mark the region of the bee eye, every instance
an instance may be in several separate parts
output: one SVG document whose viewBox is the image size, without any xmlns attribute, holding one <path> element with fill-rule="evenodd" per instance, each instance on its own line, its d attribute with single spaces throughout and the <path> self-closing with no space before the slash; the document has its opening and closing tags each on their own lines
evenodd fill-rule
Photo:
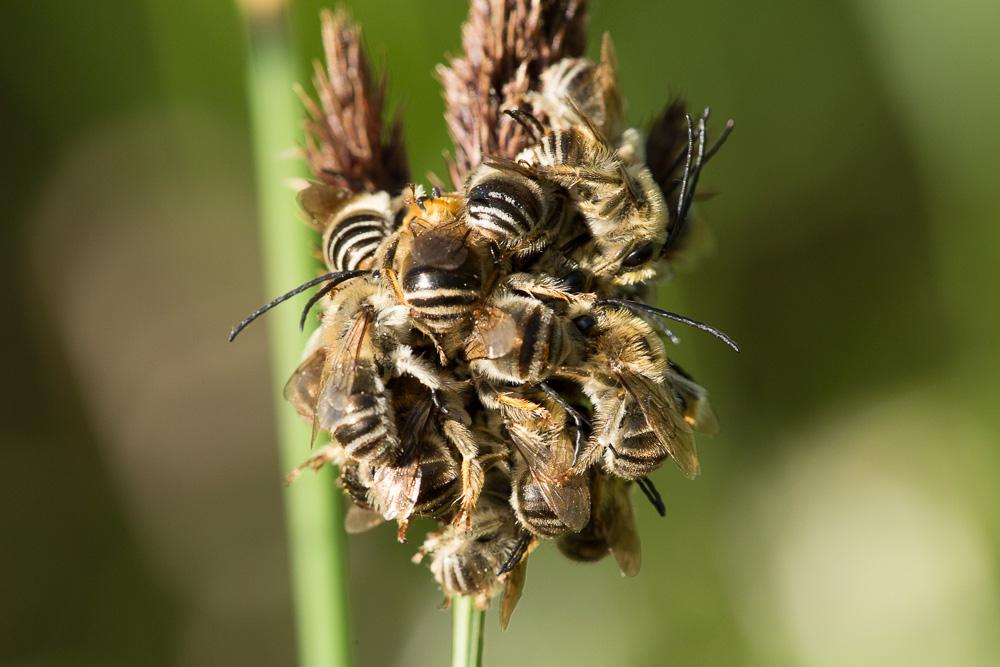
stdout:
<svg viewBox="0 0 1000 667">
<path fill-rule="evenodd" d="M 585 335 L 587 335 L 596 327 L 597 323 L 593 317 L 589 315 L 581 315 L 573 320 L 573 322 L 579 331 Z"/>
<path fill-rule="evenodd" d="M 575 293 L 580 292 L 583 288 L 585 280 L 584 273 L 580 270 L 574 270 L 563 277 L 563 281 L 566 286 L 568 291 Z"/>
<path fill-rule="evenodd" d="M 482 544 L 491 542 L 494 538 L 494 536 L 489 534 L 485 534 L 475 539 L 475 542 Z"/>
<path fill-rule="evenodd" d="M 647 242 L 630 251 L 622 263 L 622 268 L 635 268 L 649 261 L 653 255 L 653 243 Z"/>
</svg>

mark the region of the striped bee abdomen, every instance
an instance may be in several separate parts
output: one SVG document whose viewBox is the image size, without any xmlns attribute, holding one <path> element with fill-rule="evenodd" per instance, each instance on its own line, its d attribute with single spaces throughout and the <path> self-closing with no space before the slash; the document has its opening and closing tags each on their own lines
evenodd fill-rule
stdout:
<svg viewBox="0 0 1000 667">
<path fill-rule="evenodd" d="M 482 279 L 472 260 L 472 252 L 458 267 L 445 267 L 428 264 L 410 263 L 402 274 L 402 288 L 404 297 L 417 316 L 435 333 L 446 333 L 461 323 L 467 321 L 479 300 L 482 287 Z"/>
<path fill-rule="evenodd" d="M 467 187 L 467 224 L 487 238 L 497 242 L 510 242 L 524 238 L 536 232 L 547 219 L 549 194 L 536 180 L 518 170 L 498 168 L 484 164 L 470 178 Z"/>
<path fill-rule="evenodd" d="M 565 523 L 560 519 L 549 505 L 537 484 L 529 481 L 519 484 L 515 484 L 511 497 L 511 505 L 518 520 L 527 530 L 540 537 L 549 539 L 559 537 L 570 530 Z"/>
<path fill-rule="evenodd" d="M 635 401 L 628 397 L 619 433 L 620 439 L 605 451 L 605 464 L 609 471 L 623 479 L 636 480 L 649 474 L 661 466 L 669 455 L 667 450 L 649 424 Z"/>
<path fill-rule="evenodd" d="M 380 244 L 390 233 L 388 221 L 381 212 L 373 210 L 355 210 L 334 220 L 326 232 L 324 246 L 326 261 L 330 269 L 336 271 L 350 271 L 369 268 L 373 257 Z"/>
</svg>

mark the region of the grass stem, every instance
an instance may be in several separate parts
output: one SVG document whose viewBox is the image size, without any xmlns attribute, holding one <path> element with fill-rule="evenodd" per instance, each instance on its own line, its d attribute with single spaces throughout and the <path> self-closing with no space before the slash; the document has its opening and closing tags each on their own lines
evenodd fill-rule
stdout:
<svg viewBox="0 0 1000 667">
<path fill-rule="evenodd" d="M 316 267 L 311 258 L 314 243 L 306 226 L 300 222 L 298 207 L 287 179 L 301 174 L 301 167 L 296 161 L 281 157 L 296 145 L 301 130 L 300 113 L 291 89 L 297 73 L 296 60 L 289 35 L 286 9 L 281 1 L 257 2 L 245 0 L 240 4 L 246 20 L 248 40 L 248 92 L 256 171 L 260 229 L 267 294 L 280 293 L 314 276 Z M 316 475 L 305 475 L 286 489 L 286 517 L 299 664 L 305 667 L 349 666 L 350 662 L 345 540 L 341 527 L 342 497 L 334 485 L 333 471 L 329 467 Z M 276 416 L 282 470 L 289 471 L 309 456 L 310 428 L 281 397 L 284 382 L 298 364 L 306 337 L 298 332 L 297 309 L 287 306 L 268 314 L 272 367 L 275 378 Z"/>
<path fill-rule="evenodd" d="M 453 599 L 452 604 L 453 614 L 452 667 L 480 667 L 482 663 L 485 612 L 477 608 L 474 598 L 469 596 L 461 596 Z"/>
</svg>

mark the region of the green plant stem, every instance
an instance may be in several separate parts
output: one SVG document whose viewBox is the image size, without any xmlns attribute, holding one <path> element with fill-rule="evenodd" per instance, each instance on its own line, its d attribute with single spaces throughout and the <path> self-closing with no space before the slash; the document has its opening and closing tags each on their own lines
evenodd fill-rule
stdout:
<svg viewBox="0 0 1000 667">
<path fill-rule="evenodd" d="M 281 157 L 294 147 L 300 130 L 300 119 L 292 88 L 297 67 L 287 28 L 285 11 L 254 12 L 252 3 L 244 2 L 249 48 L 248 88 L 255 160 L 266 293 L 279 294 L 315 275 L 310 232 L 302 222 L 288 179 L 301 173 L 296 161 Z M 328 467 L 317 475 L 305 475 L 285 490 L 286 515 L 299 664 L 305 667 L 329 667 L 349 664 L 349 621 L 345 569 L 345 541 L 341 527 L 342 497 L 334 485 L 333 471 Z M 306 336 L 298 332 L 296 308 L 287 305 L 268 314 L 272 370 L 275 377 L 276 417 L 282 469 L 287 472 L 309 457 L 310 428 L 281 397 L 283 383 L 299 363 Z"/>
<path fill-rule="evenodd" d="M 476 607 L 474 598 L 469 596 L 454 597 L 452 602 L 453 618 L 452 667 L 479 667 L 482 663 L 485 612 Z"/>
</svg>

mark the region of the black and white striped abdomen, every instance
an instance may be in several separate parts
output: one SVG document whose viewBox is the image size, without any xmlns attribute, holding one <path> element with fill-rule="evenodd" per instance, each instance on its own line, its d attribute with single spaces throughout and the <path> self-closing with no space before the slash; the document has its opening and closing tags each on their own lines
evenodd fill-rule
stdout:
<svg viewBox="0 0 1000 667">
<path fill-rule="evenodd" d="M 627 396 L 618 433 L 618 440 L 611 443 L 605 452 L 605 464 L 609 472 L 624 479 L 635 480 L 650 474 L 661 466 L 669 456 L 668 451 L 650 425 L 634 399 Z"/>
<path fill-rule="evenodd" d="M 546 220 L 548 212 L 548 194 L 538 181 L 519 171 L 482 165 L 470 178 L 467 188 L 467 224 L 489 239 L 499 242 L 509 242 L 524 238 L 536 232 Z"/>
<path fill-rule="evenodd" d="M 317 425 L 332 436 L 337 443 L 342 446 L 348 459 L 377 466 L 387 463 L 399 451 L 399 442 L 391 404 L 388 399 L 388 393 L 380 378 L 368 369 L 357 369 L 355 373 L 353 393 L 342 393 L 336 382 L 329 382 L 321 393 L 316 412 Z"/>
<path fill-rule="evenodd" d="M 402 289 L 407 302 L 419 318 L 435 333 L 446 333 L 470 317 L 480 297 L 481 281 L 480 276 L 462 269 L 450 270 L 424 265 L 414 265 L 409 267 L 402 277 Z"/>
<path fill-rule="evenodd" d="M 564 166 L 582 166 L 586 160 L 585 140 L 574 128 L 564 130 L 553 130 L 546 133 L 534 149 L 537 164 L 545 167 Z"/>
<path fill-rule="evenodd" d="M 328 232 L 325 242 L 325 254 L 327 263 L 332 271 L 350 271 L 368 268 L 377 249 L 390 232 L 387 222 L 377 211 L 360 211 L 335 220 Z"/>
<path fill-rule="evenodd" d="M 571 529 L 561 520 L 547 502 L 538 484 L 530 480 L 530 474 L 525 474 L 526 479 L 514 486 L 511 497 L 511 505 L 517 519 L 523 527 L 533 534 L 543 538 L 550 539 L 561 536 Z"/>
</svg>

